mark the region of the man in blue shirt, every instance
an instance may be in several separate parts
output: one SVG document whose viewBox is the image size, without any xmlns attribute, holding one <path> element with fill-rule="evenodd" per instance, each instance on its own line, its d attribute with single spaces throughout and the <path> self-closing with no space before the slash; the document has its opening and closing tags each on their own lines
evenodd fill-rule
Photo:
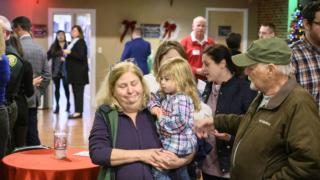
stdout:
<svg viewBox="0 0 320 180">
<path fill-rule="evenodd" d="M 132 40 L 126 43 L 125 46 L 124 50 L 121 57 L 121 61 L 125 60 L 129 58 L 133 58 L 134 59 L 134 63 L 136 63 L 143 72 L 144 75 L 149 73 L 148 65 L 147 61 L 148 57 L 151 53 L 151 48 L 150 43 L 144 40 L 141 36 L 141 28 L 137 27 L 139 28 L 135 28 L 132 33 Z"/>
</svg>

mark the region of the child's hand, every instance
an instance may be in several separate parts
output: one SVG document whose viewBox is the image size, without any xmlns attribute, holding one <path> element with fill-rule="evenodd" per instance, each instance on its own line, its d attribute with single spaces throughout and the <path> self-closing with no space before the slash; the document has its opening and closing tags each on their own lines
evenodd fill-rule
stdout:
<svg viewBox="0 0 320 180">
<path fill-rule="evenodd" d="M 161 118 L 160 117 L 162 114 L 162 109 L 159 107 L 154 107 L 151 109 L 151 113 L 157 116 L 157 118 Z"/>
<path fill-rule="evenodd" d="M 231 137 L 231 135 L 227 133 L 221 133 L 216 130 L 214 130 L 214 134 L 216 138 L 222 140 L 226 141 L 230 141 Z"/>
</svg>

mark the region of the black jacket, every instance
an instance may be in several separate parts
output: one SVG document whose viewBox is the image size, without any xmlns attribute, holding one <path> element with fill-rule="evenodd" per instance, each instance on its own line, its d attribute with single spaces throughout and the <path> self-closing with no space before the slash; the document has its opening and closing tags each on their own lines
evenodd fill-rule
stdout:
<svg viewBox="0 0 320 180">
<path fill-rule="evenodd" d="M 84 85 L 89 83 L 88 70 L 89 72 L 88 64 L 87 51 L 87 47 L 85 42 L 84 39 L 79 39 L 74 45 L 72 49 L 71 48 L 71 52 L 66 58 L 66 65 L 67 77 L 68 83 L 75 84 Z"/>
<path fill-rule="evenodd" d="M 17 52 L 10 44 L 6 43 L 6 54 L 9 60 L 10 70 L 10 79 L 7 85 L 6 90 L 6 98 L 7 102 L 11 102 L 17 97 L 20 87 L 23 75 L 23 63 L 22 59 L 18 54 Z"/>
</svg>

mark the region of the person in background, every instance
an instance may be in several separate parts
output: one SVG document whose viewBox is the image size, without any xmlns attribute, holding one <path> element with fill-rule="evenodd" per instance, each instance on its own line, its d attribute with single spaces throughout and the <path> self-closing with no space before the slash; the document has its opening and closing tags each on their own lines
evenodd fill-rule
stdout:
<svg viewBox="0 0 320 180">
<path fill-rule="evenodd" d="M 236 55 L 241 53 L 240 49 L 241 43 L 241 34 L 232 32 L 228 34 L 226 38 L 226 43 L 231 52 L 231 56 Z M 234 72 L 237 76 L 242 78 L 246 78 L 246 76 L 244 74 L 244 68 L 238 67 L 237 67 Z"/>
<path fill-rule="evenodd" d="M 7 84 L 6 91 L 5 104 L 7 108 L 9 117 L 10 136 L 8 144 L 8 152 L 12 152 L 13 140 L 13 128 L 15 124 L 17 117 L 17 113 L 18 113 L 16 100 L 19 88 L 20 88 L 21 81 L 22 79 L 23 63 L 22 61 L 17 54 L 16 50 L 9 44 L 9 42 L 12 30 L 10 21 L 5 17 L 0 15 L 0 25 L 3 29 L 4 33 L 4 37 L 6 42 L 6 54 L 8 58 L 9 62 L 10 70 L 10 79 Z"/>
<path fill-rule="evenodd" d="M 31 27 L 31 23 L 30 19 L 24 16 L 20 16 L 15 18 L 14 18 L 12 22 L 13 26 L 13 30 L 20 40 L 24 54 L 23 59 L 31 63 L 33 71 L 33 81 L 35 92 L 33 96 L 29 98 L 28 97 L 29 114 L 27 136 L 27 145 L 40 145 L 41 143 L 39 138 L 38 129 L 37 107 L 40 105 L 40 99 L 41 95 L 45 94 L 47 88 L 49 84 L 51 75 L 50 69 L 48 65 L 46 54 L 43 48 L 35 42 L 32 38 L 30 33 Z"/>
<path fill-rule="evenodd" d="M 204 100 L 210 107 L 213 113 L 212 118 L 217 114 L 245 114 L 251 102 L 257 94 L 257 92 L 250 89 L 250 84 L 248 81 L 241 78 L 236 74 L 237 68 L 231 60 L 231 55 L 228 48 L 223 45 L 219 45 L 217 44 L 206 48 L 203 53 L 203 71 L 208 81 L 202 96 Z M 213 147 L 210 153 L 206 157 L 202 166 L 202 174 L 203 180 L 221 180 L 230 178 L 230 172 L 231 152 L 235 134 L 231 134 L 217 131 L 205 140 Z"/>
<path fill-rule="evenodd" d="M 85 85 L 89 83 L 89 79 L 88 72 L 89 71 L 87 53 L 87 47 L 81 27 L 78 25 L 72 26 L 72 31 L 71 33 L 72 39 L 71 43 L 67 47 L 67 49 L 63 50 L 64 54 L 66 57 L 66 62 L 67 82 L 71 84 L 73 92 L 74 98 L 74 113 L 69 115 L 68 119 L 73 119 L 82 118 L 83 108 L 83 101 L 84 91 Z"/>
<path fill-rule="evenodd" d="M 320 111 L 320 48 L 320 35 L 319 37 L 320 29 L 320 1 L 315 1 L 305 6 L 302 12 L 303 20 L 303 25 L 305 32 L 304 38 L 298 41 L 292 45 L 292 51 L 291 62 L 295 70 L 295 75 L 298 83 L 304 88 L 313 96 L 316 101 L 318 106 L 318 110 Z"/>
<path fill-rule="evenodd" d="M 251 81 L 250 88 L 259 91 L 258 95 L 253 101 L 244 115 L 227 114 L 216 115 L 214 119 L 214 127 L 211 119 L 195 122 L 194 127 L 199 137 L 207 137 L 208 133 L 215 132 L 211 130 L 215 128 L 220 132 L 225 132 L 231 134 L 236 134 L 233 146 L 231 161 L 231 179 L 320 179 L 320 141 L 320 118 L 317 106 L 312 96 L 296 82 L 295 78 L 292 74 L 292 67 L 290 63 L 291 50 L 283 39 L 274 37 L 254 41 L 247 50 L 246 53 L 240 54 L 232 57 L 232 62 L 238 66 L 246 66 L 245 72 Z"/>
<path fill-rule="evenodd" d="M 94 121 L 89 138 L 89 149 L 90 157 L 93 163 L 102 166 L 99 176 L 104 180 L 107 169 L 111 170 L 116 180 L 129 180 L 153 179 L 151 171 L 151 166 L 160 169 L 175 169 L 185 165 L 191 161 L 193 154 L 183 158 L 179 158 L 169 151 L 161 150 L 161 144 L 157 132 L 154 118 L 146 108 L 147 102 L 149 98 L 149 91 L 143 79 L 143 74 L 139 68 L 131 62 L 121 62 L 113 66 L 105 78 L 98 92 L 97 97 L 98 110 L 95 115 Z M 112 120 L 117 119 L 117 133 L 112 134 L 111 125 L 109 117 L 109 113 L 115 113 Z"/>
<path fill-rule="evenodd" d="M 65 65 L 65 58 L 63 54 L 63 49 L 67 49 L 67 43 L 65 33 L 64 31 L 59 30 L 56 34 L 56 38 L 54 42 L 50 47 L 50 48 L 47 53 L 47 56 L 48 60 L 52 60 L 52 67 L 51 65 L 52 71 L 52 77 L 55 87 L 55 93 L 56 107 L 54 111 L 54 113 L 59 113 L 60 105 L 59 107 L 60 91 L 60 82 L 62 79 L 62 82 L 66 98 L 67 103 L 66 106 L 66 111 L 69 112 L 70 108 L 69 96 L 70 96 L 68 83 L 67 82 L 66 72 Z"/>
<path fill-rule="evenodd" d="M 17 147 L 21 147 L 26 146 L 27 133 L 28 121 L 28 106 L 27 99 L 25 98 L 30 98 L 34 93 L 34 88 L 33 79 L 33 74 L 32 65 L 27 61 L 23 60 L 23 52 L 22 47 L 20 41 L 15 35 L 11 35 L 9 40 L 6 42 L 7 46 L 7 50 L 11 49 L 9 54 L 16 52 L 15 57 L 20 58 L 23 64 L 22 73 L 22 78 L 19 90 L 18 91 L 16 99 L 18 113 L 17 114 L 17 119 L 14 125 L 13 129 L 12 140 L 13 138 L 13 143 L 11 148 L 13 149 Z M 17 51 L 12 51 L 15 50 Z"/>
<path fill-rule="evenodd" d="M 21 147 L 26 145 L 27 132 L 28 120 L 28 105 L 26 101 L 26 97 L 30 98 L 34 94 L 33 83 L 33 78 L 32 76 L 33 72 L 31 64 L 27 61 L 23 61 L 23 52 L 22 47 L 20 41 L 16 35 L 12 34 L 12 30 L 10 21 L 4 16 L 0 16 L 0 22 L 6 31 L 6 54 L 9 60 L 10 70 L 10 80 L 7 85 L 6 94 L 6 102 L 8 110 L 9 115 L 10 131 L 10 140 L 8 144 L 8 150 L 9 154 L 15 147 Z M 15 102 L 16 104 L 16 109 L 15 106 Z"/>
<path fill-rule="evenodd" d="M 126 43 L 124 49 L 123 54 L 122 52 L 121 59 L 122 61 L 133 57 L 134 61 L 143 72 L 144 75 L 149 73 L 148 64 L 148 57 L 151 53 L 151 46 L 149 42 L 145 41 L 142 37 L 142 29 L 139 27 L 138 27 L 134 29 L 132 33 L 132 40 Z"/>
<path fill-rule="evenodd" d="M 151 93 L 155 94 L 159 89 L 159 84 L 156 79 L 160 65 L 168 59 L 175 57 L 180 57 L 187 60 L 187 56 L 183 48 L 179 42 L 171 40 L 169 40 L 161 43 L 156 52 L 154 60 L 152 72 L 146 75 L 144 75 L 144 79 L 147 84 L 148 88 L 150 89 Z"/>
<path fill-rule="evenodd" d="M 226 43 L 231 52 L 231 56 L 236 55 L 241 53 L 240 49 L 241 43 L 241 34 L 233 32 L 230 32 L 226 37 Z"/>
<path fill-rule="evenodd" d="M 275 37 L 276 27 L 273 23 L 264 23 L 260 25 L 260 28 L 258 33 L 259 39 L 269 38 L 271 37 Z"/>
<path fill-rule="evenodd" d="M 202 53 L 205 48 L 209 45 L 210 45 L 214 44 L 214 40 L 212 38 L 208 37 L 204 34 L 206 34 L 207 23 L 205 18 L 201 16 L 197 17 L 193 19 L 192 27 L 192 31 L 190 35 L 181 40 L 181 43 L 184 48 L 188 58 L 187 59 L 192 68 L 192 70 L 197 79 L 201 79 L 204 80 L 205 78 L 202 71 Z"/>
<path fill-rule="evenodd" d="M 160 66 L 157 78 L 161 88 L 156 95 L 152 95 L 148 103 L 148 107 L 152 113 L 157 116 L 158 119 L 156 123 L 163 149 L 170 151 L 180 157 L 184 157 L 195 152 L 197 141 L 192 129 L 194 117 L 193 118 L 193 113 L 200 110 L 200 99 L 198 95 L 195 81 L 193 77 L 192 71 L 190 66 L 186 60 L 181 58 L 173 58 L 167 60 Z M 175 170 L 178 175 L 179 179 L 183 179 L 187 180 L 190 179 L 186 166 Z M 155 179 L 170 179 L 169 172 L 161 171 L 154 169 L 153 174 Z"/>
<path fill-rule="evenodd" d="M 9 120 L 8 113 L 7 109 L 5 105 L 5 94 L 6 90 L 5 89 L 10 78 L 10 69 L 8 60 L 5 54 L 5 35 L 6 31 L 3 31 L 2 26 L 0 26 L 0 140 L 1 138 L 0 145 L 0 157 L 1 159 L 6 155 L 7 151 L 8 144 L 9 138 Z"/>
</svg>

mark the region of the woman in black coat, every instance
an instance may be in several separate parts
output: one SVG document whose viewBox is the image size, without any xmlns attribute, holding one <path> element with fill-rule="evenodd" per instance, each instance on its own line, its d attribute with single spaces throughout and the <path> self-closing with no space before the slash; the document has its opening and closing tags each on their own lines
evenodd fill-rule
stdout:
<svg viewBox="0 0 320 180">
<path fill-rule="evenodd" d="M 88 70 L 87 46 L 84 39 L 83 32 L 80 26 L 76 25 L 72 27 L 71 37 L 72 35 L 72 41 L 68 46 L 64 53 L 66 57 L 66 64 L 67 80 L 72 86 L 74 96 L 75 112 L 69 115 L 69 119 L 74 119 L 82 117 L 83 107 L 83 101 L 84 89 L 85 85 L 89 83 Z"/>
<path fill-rule="evenodd" d="M 217 114 L 244 114 L 247 110 L 251 102 L 257 94 L 257 92 L 250 89 L 250 82 L 239 77 L 239 72 L 236 66 L 232 63 L 230 50 L 226 46 L 217 44 L 212 46 L 208 46 L 203 53 L 203 71 L 207 78 L 208 82 L 202 95 L 205 102 L 212 108 L 213 116 Z M 211 144 L 213 148 L 210 153 L 206 157 L 202 166 L 202 174 L 203 180 L 225 180 L 230 179 L 231 153 L 235 135 L 216 131 L 214 135 L 210 135 L 206 140 Z"/>
</svg>

